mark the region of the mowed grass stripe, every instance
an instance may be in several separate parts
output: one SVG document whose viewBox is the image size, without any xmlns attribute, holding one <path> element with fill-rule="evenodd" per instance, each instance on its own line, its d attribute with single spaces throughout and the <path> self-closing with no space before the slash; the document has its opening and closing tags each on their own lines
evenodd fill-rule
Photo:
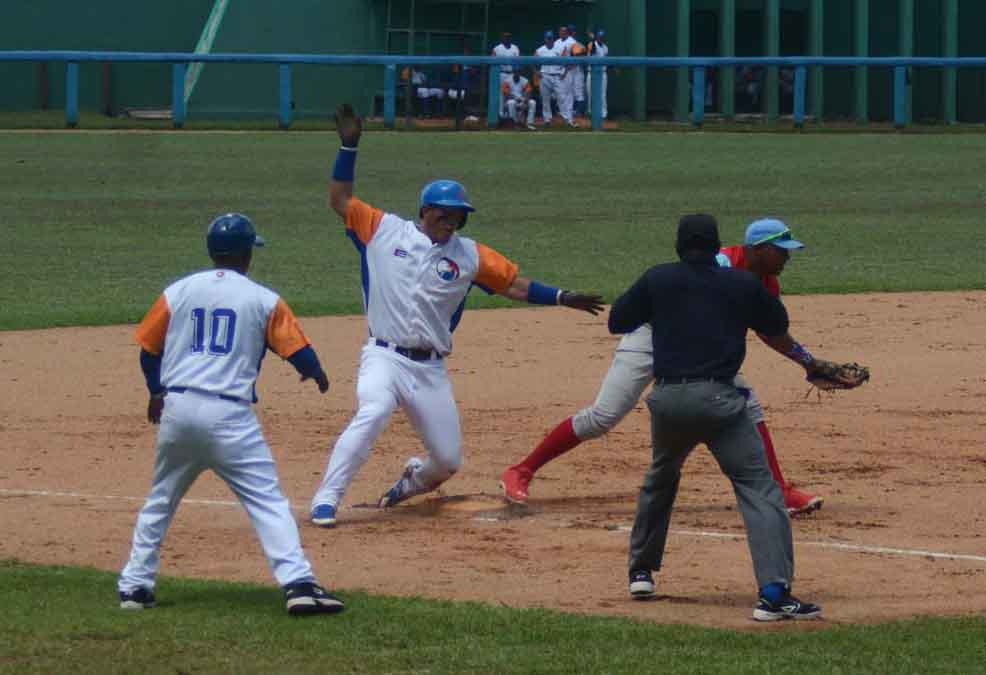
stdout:
<svg viewBox="0 0 986 675">
<path fill-rule="evenodd" d="M 707 133 L 615 134 L 367 133 L 357 169 L 357 195 L 383 208 L 413 218 L 421 185 L 439 176 L 462 179 L 478 209 L 464 233 L 503 251 L 529 276 L 571 288 L 599 291 L 611 301 L 651 264 L 672 259 L 675 223 L 683 212 L 707 211 L 719 216 L 725 243 L 738 242 L 748 221 L 767 214 L 786 218 L 808 246 L 784 272 L 786 293 L 983 289 L 986 259 L 957 252 L 978 250 L 985 177 L 981 170 L 986 135 L 819 135 Z M 361 312 L 358 255 L 325 203 L 325 190 L 337 143 L 333 133 L 226 133 L 148 134 L 21 133 L 0 135 L 0 221 L 3 225 L 0 329 L 135 322 L 168 281 L 207 264 L 203 233 L 212 216 L 231 209 L 248 213 L 271 244 L 256 257 L 253 277 L 278 289 L 302 315 Z M 474 291 L 470 307 L 507 306 L 510 302 Z"/>
<path fill-rule="evenodd" d="M 741 632 L 649 624 L 623 619 L 410 598 L 378 597 L 359 592 L 341 592 L 348 609 L 340 615 L 298 619 L 287 617 L 277 587 L 163 578 L 158 588 L 159 608 L 129 613 L 117 608 L 114 575 L 89 569 L 24 565 L 10 560 L 0 563 L 0 672 L 174 673 L 179 672 L 300 673 L 386 672 L 443 673 L 637 673 L 652 672 L 711 673 L 980 672 L 986 655 L 981 638 L 986 625 L 982 617 L 919 620 L 860 627 L 830 625 L 820 630 L 756 630 Z"/>
</svg>

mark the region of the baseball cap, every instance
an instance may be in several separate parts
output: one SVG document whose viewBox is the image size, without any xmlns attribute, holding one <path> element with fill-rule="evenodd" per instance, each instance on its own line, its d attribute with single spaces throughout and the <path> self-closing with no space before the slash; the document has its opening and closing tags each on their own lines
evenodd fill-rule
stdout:
<svg viewBox="0 0 986 675">
<path fill-rule="evenodd" d="M 799 249 L 804 248 L 804 244 L 792 237 L 790 230 L 786 224 L 779 219 L 767 218 L 754 221 L 747 227 L 744 241 L 745 245 L 752 246 L 769 243 L 784 249 Z"/>
<path fill-rule="evenodd" d="M 546 30 L 544 34 L 543 38 L 553 38 L 554 36 L 554 32 L 550 30 Z"/>
<path fill-rule="evenodd" d="M 599 29 L 595 32 L 596 37 L 605 37 L 606 33 L 605 29 Z"/>
<path fill-rule="evenodd" d="M 676 249 L 679 253 L 686 250 L 718 251 L 721 246 L 716 218 L 707 214 L 691 214 L 680 217 L 678 227 Z"/>
</svg>

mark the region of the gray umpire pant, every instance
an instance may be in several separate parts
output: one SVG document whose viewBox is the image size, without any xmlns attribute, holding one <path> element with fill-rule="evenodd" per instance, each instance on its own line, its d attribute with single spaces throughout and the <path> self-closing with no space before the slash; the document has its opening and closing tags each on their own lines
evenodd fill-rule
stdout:
<svg viewBox="0 0 986 675">
<path fill-rule="evenodd" d="M 630 537 L 629 570 L 660 570 L 667 538 L 672 510 L 679 486 L 682 466 L 690 451 L 699 443 L 705 443 L 732 484 L 745 525 L 758 588 L 774 582 L 790 584 L 794 570 L 792 534 L 781 489 L 770 472 L 762 440 L 746 413 L 746 399 L 732 384 L 709 380 L 672 383 L 658 380 L 646 400 L 651 416 L 653 459 L 640 492 L 636 517 Z"/>
</svg>

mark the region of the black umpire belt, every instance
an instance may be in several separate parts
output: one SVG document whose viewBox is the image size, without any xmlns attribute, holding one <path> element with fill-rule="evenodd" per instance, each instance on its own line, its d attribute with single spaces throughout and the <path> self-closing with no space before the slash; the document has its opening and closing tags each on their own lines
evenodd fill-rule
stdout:
<svg viewBox="0 0 986 675">
<path fill-rule="evenodd" d="M 384 340 L 379 339 L 375 339 L 376 346 L 385 348 L 395 352 L 413 361 L 421 361 L 440 360 L 444 357 L 435 350 L 425 349 L 407 348 L 392 344 Z"/>
<path fill-rule="evenodd" d="M 655 377 L 655 385 L 671 385 L 701 383 L 715 383 L 728 385 L 732 385 L 734 381 L 734 377 L 726 377 L 717 376 L 713 377 Z"/>
</svg>

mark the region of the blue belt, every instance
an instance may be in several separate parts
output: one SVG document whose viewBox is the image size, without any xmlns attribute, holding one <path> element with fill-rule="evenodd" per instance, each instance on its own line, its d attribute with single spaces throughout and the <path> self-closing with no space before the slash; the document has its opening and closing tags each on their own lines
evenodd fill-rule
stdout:
<svg viewBox="0 0 986 675">
<path fill-rule="evenodd" d="M 246 401 L 237 397 L 221 394 L 217 394 L 197 389 L 191 389 L 194 392 L 207 395 L 213 395 L 223 400 L 239 403 L 245 403 Z M 188 387 L 168 387 L 168 392 L 179 393 L 184 393 L 190 389 Z"/>
<path fill-rule="evenodd" d="M 421 361 L 440 360 L 444 357 L 435 350 L 429 350 L 401 347 L 380 339 L 375 339 L 375 345 L 392 350 L 408 359 L 415 361 Z"/>
</svg>

